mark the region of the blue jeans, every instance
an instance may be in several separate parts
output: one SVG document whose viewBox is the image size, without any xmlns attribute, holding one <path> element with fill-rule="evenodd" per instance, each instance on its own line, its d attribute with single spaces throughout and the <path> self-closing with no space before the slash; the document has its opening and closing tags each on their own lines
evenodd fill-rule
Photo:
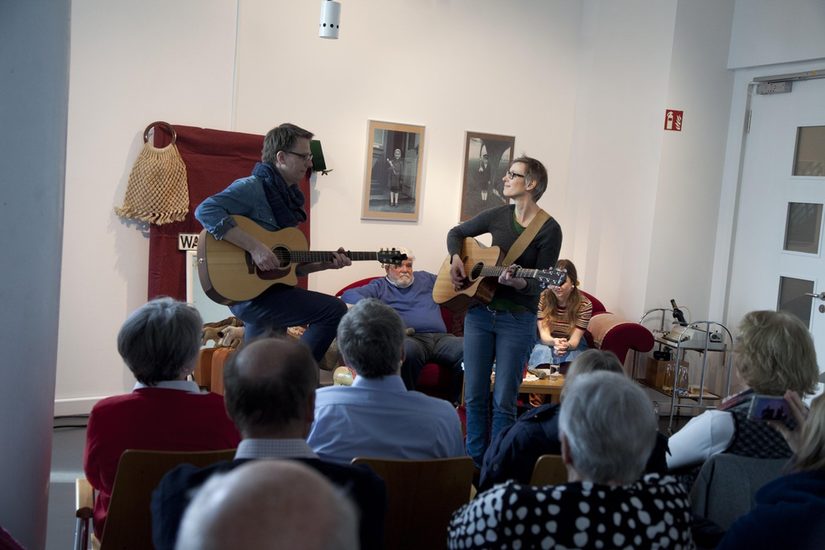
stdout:
<svg viewBox="0 0 825 550">
<path fill-rule="evenodd" d="M 469 310 L 465 318 L 464 333 L 465 399 L 467 418 L 467 454 L 480 466 L 489 441 L 502 430 L 515 422 L 518 390 L 526 363 L 535 340 L 536 328 L 536 314 L 531 312 L 515 313 L 490 310 L 480 305 Z M 488 427 L 490 390 L 490 378 L 494 361 L 496 373 L 493 397 L 492 435 Z"/>
<path fill-rule="evenodd" d="M 560 365 L 566 363 L 570 363 L 577 357 L 588 350 L 586 338 L 582 337 L 578 345 L 575 349 L 569 350 L 562 355 L 557 355 L 555 351 L 554 347 L 543 344 L 539 342 L 534 347 L 528 361 L 528 366 L 532 368 L 542 365 Z"/>
<path fill-rule="evenodd" d="M 233 314 L 244 322 L 244 338 L 246 342 L 265 334 L 272 329 L 284 329 L 288 327 L 310 324 L 301 339 L 311 350 L 316 362 L 321 360 L 335 337 L 339 322 L 347 310 L 346 304 L 336 297 L 321 293 L 285 285 L 275 284 L 253 300 L 235 304 L 229 307 Z"/>
</svg>

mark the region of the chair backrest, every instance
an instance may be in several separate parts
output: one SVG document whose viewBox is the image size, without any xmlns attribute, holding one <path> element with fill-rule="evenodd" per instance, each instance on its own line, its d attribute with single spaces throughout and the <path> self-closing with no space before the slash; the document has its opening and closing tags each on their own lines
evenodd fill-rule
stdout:
<svg viewBox="0 0 825 550">
<path fill-rule="evenodd" d="M 562 459 L 561 455 L 546 454 L 541 456 L 536 460 L 530 482 L 530 485 L 534 485 L 538 486 L 545 485 L 554 485 L 566 483 L 568 480 L 567 470 Z"/>
<path fill-rule="evenodd" d="M 353 288 L 357 288 L 365 285 L 375 279 L 381 278 L 379 275 L 374 277 L 369 277 L 357 280 L 343 287 L 336 292 L 335 296 L 340 298 L 344 292 Z"/>
<path fill-rule="evenodd" d="M 726 531 L 736 519 L 753 509 L 755 493 L 765 484 L 780 476 L 787 460 L 783 459 L 760 459 L 725 453 L 719 453 L 708 459 L 702 467 L 690 493 L 691 508 L 694 513 L 710 520 Z"/>
<path fill-rule="evenodd" d="M 366 464 L 385 481 L 389 506 L 385 518 L 385 547 L 389 549 L 432 549 L 447 548 L 447 528 L 453 512 L 469 501 L 470 497 L 474 467 L 472 460 L 468 457 L 422 460 L 400 460 L 356 457 L 352 464 Z"/>
<path fill-rule="evenodd" d="M 139 549 L 152 548 L 151 514 L 150 510 L 151 494 L 165 474 L 177 465 L 187 463 L 202 467 L 224 460 L 234 459 L 235 449 L 213 451 L 183 452 L 126 450 L 120 458 L 107 514 L 101 545 L 103 550 L 109 547 L 123 549 L 132 548 Z"/>
<path fill-rule="evenodd" d="M 594 315 L 607 312 L 606 308 L 601 301 L 592 295 L 580 289 L 583 295 L 585 295 L 590 301 L 592 305 L 592 314 Z"/>
</svg>

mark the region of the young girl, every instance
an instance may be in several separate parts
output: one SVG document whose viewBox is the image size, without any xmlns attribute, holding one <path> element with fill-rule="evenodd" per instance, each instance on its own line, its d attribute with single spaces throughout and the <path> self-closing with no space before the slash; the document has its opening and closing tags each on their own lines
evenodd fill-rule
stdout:
<svg viewBox="0 0 825 550">
<path fill-rule="evenodd" d="M 556 262 L 556 268 L 565 270 L 567 274 L 566 280 L 561 286 L 548 288 L 542 292 L 538 307 L 538 318 L 537 322 L 540 342 L 536 344 L 528 361 L 530 368 L 550 365 L 559 365 L 563 374 L 570 362 L 588 348 L 584 334 L 588 326 L 592 313 L 592 304 L 578 288 L 578 281 L 576 268 L 570 260 L 563 259 Z"/>
</svg>

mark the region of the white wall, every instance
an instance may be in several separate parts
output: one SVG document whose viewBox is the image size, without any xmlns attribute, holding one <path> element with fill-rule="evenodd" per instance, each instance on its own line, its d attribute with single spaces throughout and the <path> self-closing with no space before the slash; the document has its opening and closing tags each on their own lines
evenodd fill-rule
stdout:
<svg viewBox="0 0 825 550">
<path fill-rule="evenodd" d="M 709 303 L 717 219 L 731 96 L 734 75 L 725 68 L 734 6 L 733 0 L 718 2 L 714 0 L 681 0 L 678 5 L 675 30 L 665 103 L 659 110 L 658 130 L 662 128 L 664 121 L 664 106 L 685 111 L 682 132 L 663 132 L 662 152 L 659 160 L 645 305 L 645 309 L 669 307 L 671 297 L 688 309 L 692 321 L 708 320 L 721 321 L 719 317 L 709 317 Z"/>
<path fill-rule="evenodd" d="M 605 0 L 586 3 L 582 49 L 579 66 L 582 76 L 577 98 L 570 190 L 567 206 L 569 223 L 562 224 L 566 237 L 566 253 L 577 265 L 583 288 L 596 294 L 611 311 L 636 319 L 641 313 L 647 285 L 647 270 L 662 137 L 661 124 L 668 80 L 677 1 L 617 3 Z"/>
<path fill-rule="evenodd" d="M 446 232 L 458 221 L 465 130 L 516 136 L 516 153 L 525 152 L 543 160 L 551 168 L 553 192 L 562 192 L 566 184 L 573 117 L 579 11 L 577 2 L 524 1 L 505 3 L 489 0 L 478 2 L 412 2 L 405 0 L 342 3 L 342 31 L 338 41 L 320 40 L 312 29 L 318 18 L 318 3 L 290 4 L 290 18 L 266 16 L 271 0 L 256 0 L 242 3 L 240 22 L 238 127 L 262 133 L 281 121 L 292 120 L 315 132 L 323 144 L 326 162 L 335 171 L 316 179 L 312 203 L 312 248 L 329 249 L 339 246 L 368 250 L 386 246 L 409 246 L 416 252 L 417 267 L 435 271 L 446 256 Z M 421 215 L 417 223 L 359 220 L 366 166 L 367 119 L 416 124 L 426 127 Z M 317 273 L 309 283 L 315 288 L 333 292 L 355 279 L 380 273 L 377 264 L 360 263 L 346 270 Z M 272 54 L 288 48 L 291 54 L 283 57 Z M 267 33 L 262 20 L 272 29 Z"/>
<path fill-rule="evenodd" d="M 728 66 L 732 68 L 741 68 L 793 62 L 822 58 L 825 51 L 825 3 L 821 0 L 736 0 L 735 13 Z"/>
<path fill-rule="evenodd" d="M 152 121 L 165 120 L 171 123 L 229 129 L 232 109 L 236 6 L 221 0 L 148 0 L 140 2 L 108 2 L 104 0 L 73 0 L 71 17 L 72 35 L 63 258 L 56 406 L 56 415 L 88 411 L 95 399 L 122 392 L 135 382 L 116 353 L 116 333 L 127 314 L 145 302 L 147 295 L 148 229 L 117 218 L 112 209 L 122 203 L 129 171 L 143 143 L 143 129 Z"/>
</svg>

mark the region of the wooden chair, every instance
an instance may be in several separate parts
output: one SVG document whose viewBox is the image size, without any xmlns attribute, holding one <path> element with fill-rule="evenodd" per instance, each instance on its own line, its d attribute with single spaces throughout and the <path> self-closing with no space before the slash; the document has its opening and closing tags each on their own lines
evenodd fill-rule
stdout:
<svg viewBox="0 0 825 550">
<path fill-rule="evenodd" d="M 234 459 L 235 449 L 213 451 L 184 452 L 125 450 L 119 461 L 100 548 L 137 549 L 152 548 L 151 513 L 150 509 L 151 495 L 163 476 L 177 465 L 186 463 L 202 467 L 221 461 Z M 93 514 L 93 490 L 87 479 L 76 480 L 76 526 L 74 548 L 79 550 L 88 548 L 90 520 Z"/>
<path fill-rule="evenodd" d="M 385 481 L 389 506 L 385 518 L 385 548 L 397 550 L 439 549 L 446 548 L 448 524 L 453 513 L 470 499 L 474 466 L 472 460 L 468 457 L 422 460 L 399 460 L 355 457 L 352 464 L 366 464 Z"/>
<path fill-rule="evenodd" d="M 554 485 L 566 483 L 568 479 L 567 471 L 563 461 L 561 455 L 546 454 L 539 457 L 535 464 L 529 485 L 534 485 L 538 486 L 545 485 Z"/>
</svg>

